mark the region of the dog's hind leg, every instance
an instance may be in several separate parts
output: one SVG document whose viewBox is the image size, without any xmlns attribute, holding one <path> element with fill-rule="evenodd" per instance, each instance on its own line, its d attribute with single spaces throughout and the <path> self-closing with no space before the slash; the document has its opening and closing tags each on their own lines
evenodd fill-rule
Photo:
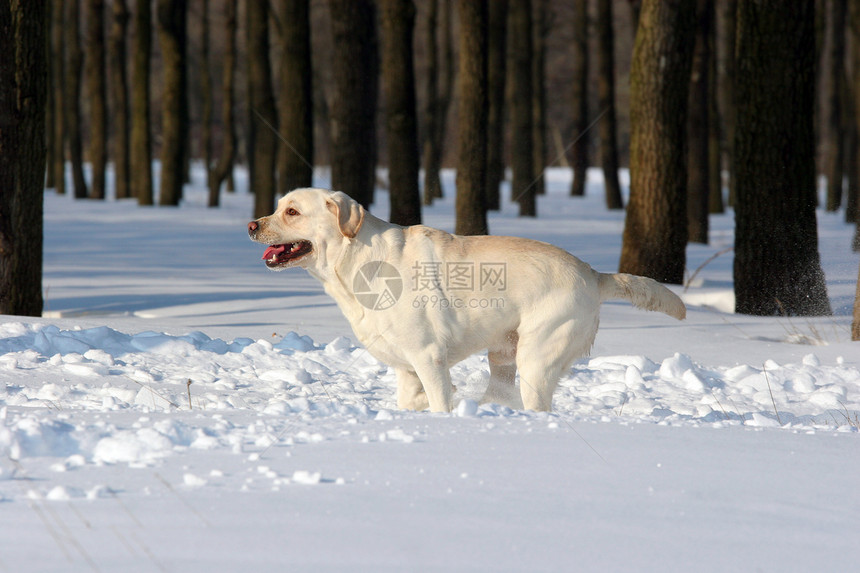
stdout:
<svg viewBox="0 0 860 573">
<path fill-rule="evenodd" d="M 488 386 L 482 398 L 480 403 L 495 403 L 515 409 L 523 409 L 523 403 L 515 385 L 516 369 L 515 359 L 516 349 L 512 347 L 501 351 L 489 351 L 488 356 L 490 378 Z"/>
<path fill-rule="evenodd" d="M 412 410 L 420 411 L 428 408 L 429 404 L 428 399 L 420 380 L 415 372 L 401 368 L 396 368 L 395 372 L 397 380 L 397 405 L 399 409 Z"/>
<path fill-rule="evenodd" d="M 551 331 L 545 330 L 534 332 L 527 336 L 522 334 L 517 349 L 517 365 L 520 376 L 520 391 L 524 408 L 539 411 L 550 411 L 554 392 L 561 376 L 577 358 L 586 355 L 594 336 L 582 336 L 582 325 L 580 325 L 580 336 L 576 336 L 577 331 L 575 321 L 569 321 Z"/>
</svg>

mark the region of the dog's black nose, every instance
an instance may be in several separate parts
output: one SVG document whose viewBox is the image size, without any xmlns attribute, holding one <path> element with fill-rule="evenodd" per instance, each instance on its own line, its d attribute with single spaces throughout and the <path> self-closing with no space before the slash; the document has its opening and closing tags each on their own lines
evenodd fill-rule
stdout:
<svg viewBox="0 0 860 573">
<path fill-rule="evenodd" d="M 257 221 L 253 221 L 249 223 L 248 224 L 248 231 L 249 235 L 253 236 L 254 233 L 258 230 L 259 226 L 258 222 Z"/>
</svg>

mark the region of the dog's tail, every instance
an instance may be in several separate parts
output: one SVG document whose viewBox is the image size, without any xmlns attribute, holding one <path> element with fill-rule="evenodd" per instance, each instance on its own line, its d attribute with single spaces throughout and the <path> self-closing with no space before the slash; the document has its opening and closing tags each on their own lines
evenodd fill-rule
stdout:
<svg viewBox="0 0 860 573">
<path fill-rule="evenodd" d="M 609 274 L 599 273 L 598 279 L 601 302 L 610 299 L 622 299 L 627 300 L 637 307 L 646 310 L 662 312 L 679 320 L 683 320 L 686 315 L 686 307 L 679 297 L 667 288 L 653 279 L 629 274 Z"/>
</svg>

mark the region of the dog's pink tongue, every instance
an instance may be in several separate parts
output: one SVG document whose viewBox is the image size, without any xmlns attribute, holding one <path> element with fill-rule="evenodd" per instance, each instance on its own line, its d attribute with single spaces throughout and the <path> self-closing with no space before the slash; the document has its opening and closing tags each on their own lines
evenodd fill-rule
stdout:
<svg viewBox="0 0 860 573">
<path fill-rule="evenodd" d="M 278 256 L 286 250 L 286 245 L 278 245 L 274 246 L 269 246 L 264 253 L 261 260 L 267 260 L 274 256 Z"/>
</svg>

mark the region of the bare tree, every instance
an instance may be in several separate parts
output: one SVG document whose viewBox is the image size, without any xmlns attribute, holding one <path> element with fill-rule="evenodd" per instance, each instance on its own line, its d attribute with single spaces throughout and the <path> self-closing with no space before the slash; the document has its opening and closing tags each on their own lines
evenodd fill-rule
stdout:
<svg viewBox="0 0 860 573">
<path fill-rule="evenodd" d="M 487 167 L 488 171 L 487 192 L 487 208 L 491 210 L 500 210 L 500 185 L 504 178 L 505 165 L 504 158 L 504 114 L 506 63 L 506 41 L 508 0 L 494 0 L 489 2 L 488 27 L 488 138 Z"/>
<path fill-rule="evenodd" d="M 710 179 L 710 108 L 712 88 L 710 82 L 710 40 L 712 24 L 713 0 L 697 0 L 697 19 L 695 45 L 692 64 L 688 105 L 688 151 L 687 184 L 688 198 L 687 202 L 688 238 L 690 242 L 708 244 Z"/>
<path fill-rule="evenodd" d="M 234 93 L 235 73 L 237 54 L 237 6 L 238 0 L 226 0 L 224 4 L 225 16 L 225 22 L 224 35 L 226 43 L 223 60 L 222 85 L 222 120 L 224 135 L 220 154 L 217 163 L 209 163 L 207 176 L 209 189 L 208 206 L 215 207 L 219 205 L 220 189 L 223 183 L 232 172 L 235 153 L 236 141 L 234 110 L 235 97 Z"/>
<path fill-rule="evenodd" d="M 105 199 L 107 152 L 107 103 L 105 37 L 104 30 L 104 0 L 86 0 L 86 26 L 87 34 L 85 68 L 87 88 L 87 98 L 90 110 L 88 153 L 92 170 L 91 187 L 89 197 L 95 199 Z"/>
<path fill-rule="evenodd" d="M 459 79 L 458 96 L 459 109 L 458 132 L 458 159 L 456 181 L 457 188 L 455 233 L 462 235 L 479 235 L 488 233 L 486 213 L 487 153 L 487 41 L 488 11 L 487 0 L 457 0 L 457 11 L 460 23 Z"/>
<path fill-rule="evenodd" d="M 414 225 L 421 223 L 421 203 L 419 189 L 419 156 L 412 43 L 415 14 L 415 8 L 411 0 L 381 0 L 380 5 L 382 28 L 382 73 L 388 149 L 390 212 L 390 222 L 402 225 Z"/>
<path fill-rule="evenodd" d="M 185 48 L 187 33 L 186 25 L 187 13 L 187 0 L 158 0 L 156 5 L 163 67 L 161 172 L 160 184 L 159 205 L 177 206 L 182 197 L 182 189 L 184 181 L 184 161 L 187 112 L 186 73 L 186 59 Z"/>
<path fill-rule="evenodd" d="M 64 35 L 65 17 L 65 5 L 64 0 L 53 0 L 51 14 L 50 42 L 51 46 L 51 77 L 53 97 L 53 124 L 48 124 L 47 129 L 52 131 L 53 152 L 51 156 L 54 162 L 48 165 L 48 169 L 53 173 L 54 186 L 58 194 L 64 194 L 66 189 L 65 180 L 65 146 L 66 132 L 65 128 L 66 116 L 66 75 Z"/>
<path fill-rule="evenodd" d="M 48 71 L 47 58 L 47 11 L 45 2 L 0 2 L 0 85 L 0 314 L 38 316 L 42 313 L 43 186 L 46 162 L 45 133 L 45 120 Z"/>
<path fill-rule="evenodd" d="M 737 52 L 736 199 L 735 206 L 736 218 L 734 280 L 737 313 L 760 315 L 818 315 L 831 313 L 818 252 L 815 206 L 815 158 L 813 126 L 815 53 L 814 0 L 795 1 L 792 10 L 785 10 L 780 0 L 739 0 L 737 18 Z"/>
<path fill-rule="evenodd" d="M 255 196 L 254 216 L 258 218 L 270 214 L 273 209 L 276 185 L 275 174 L 277 154 L 277 120 L 269 55 L 270 54 L 268 0 L 248 0 L 246 4 L 247 18 L 247 73 L 250 115 L 248 139 L 248 154 L 250 161 L 250 187 Z"/>
<path fill-rule="evenodd" d="M 598 0 L 598 16 L 597 20 L 598 34 L 598 102 L 603 114 L 598 125 L 600 141 L 600 155 L 604 176 L 606 206 L 610 209 L 622 209 L 623 203 L 618 176 L 618 167 L 617 125 L 615 97 L 614 28 L 612 0 Z"/>
<path fill-rule="evenodd" d="M 695 24 L 695 4 L 686 0 L 643 0 L 631 71 L 631 149 L 630 156 L 631 188 L 624 229 L 620 271 L 650 277 L 663 282 L 680 284 L 683 279 L 687 238 L 686 211 L 686 112 Z"/>
<path fill-rule="evenodd" d="M 858 269 L 858 278 L 853 309 L 852 332 L 852 341 L 860 341 L 860 269 Z"/>
<path fill-rule="evenodd" d="M 572 150 L 573 180 L 570 195 L 575 196 L 584 196 L 588 164 L 588 150 L 590 138 L 588 134 L 588 77 L 589 73 L 588 58 L 588 0 L 575 0 L 573 21 L 574 35 L 572 50 L 573 67 L 572 118 L 574 128 Z"/>
<path fill-rule="evenodd" d="M 88 187 L 84 176 L 83 165 L 83 150 L 81 126 L 81 109 L 80 105 L 83 63 L 83 56 L 79 31 L 80 25 L 80 0 L 66 0 L 67 15 L 65 30 L 65 44 L 68 55 L 68 65 L 66 71 L 66 89 L 65 100 L 66 104 L 67 136 L 73 177 L 74 197 L 80 199 L 88 197 Z"/>
<path fill-rule="evenodd" d="M 330 124 L 332 140 L 332 186 L 346 193 L 365 207 L 372 203 L 375 186 L 375 171 L 377 150 L 375 124 L 378 94 L 378 75 L 375 1 L 371 0 L 328 0 L 332 24 L 333 68 L 335 86 L 330 107 Z"/>
<path fill-rule="evenodd" d="M 718 40 L 718 76 L 717 85 L 725 164 L 725 169 L 728 174 L 729 204 L 733 204 L 734 196 L 734 139 L 735 117 L 734 85 L 735 79 L 735 53 L 737 0 L 722 0 L 717 3 L 720 32 L 717 36 Z"/>
<path fill-rule="evenodd" d="M 547 37 L 550 31 L 550 25 L 547 0 L 532 0 L 533 15 L 532 24 L 533 28 L 532 97 L 532 111 L 533 121 L 532 126 L 534 177 L 534 186 L 536 195 L 543 195 L 546 191 L 544 172 L 547 162 L 546 131 L 547 112 L 546 91 L 546 67 Z"/>
<path fill-rule="evenodd" d="M 130 187 L 129 160 L 129 102 L 126 57 L 126 40 L 128 24 L 130 16 L 125 0 L 113 0 L 112 23 L 110 34 L 110 81 L 113 109 L 112 113 L 113 129 L 113 151 L 116 198 L 127 198 L 131 196 Z"/>
<path fill-rule="evenodd" d="M 510 129 L 514 135 L 511 139 L 512 197 L 520 206 L 520 216 L 536 216 L 536 195 L 534 185 L 534 150 L 532 105 L 533 89 L 533 77 L 532 73 L 533 57 L 531 0 L 509 0 L 509 27 L 508 74 L 509 82 Z"/>
<path fill-rule="evenodd" d="M 423 140 L 424 190 L 423 204 L 428 205 L 435 199 L 443 196 L 440 175 L 443 153 L 443 144 L 446 132 L 446 120 L 454 83 L 453 49 L 452 44 L 452 0 L 430 0 L 430 8 L 428 12 L 426 47 L 427 68 L 425 74 L 427 78 L 424 107 L 424 120 L 425 132 Z M 441 38 L 437 40 L 437 29 L 441 31 Z"/>
<path fill-rule="evenodd" d="M 134 37 L 132 63 L 132 77 L 130 110 L 131 116 L 130 139 L 130 188 L 132 196 L 136 197 L 140 205 L 153 205 L 153 188 L 150 107 L 150 66 L 152 9 L 151 0 L 137 0 L 134 21 Z"/>
<path fill-rule="evenodd" d="M 279 76 L 280 86 L 277 95 L 277 102 L 280 132 L 286 140 L 279 153 L 279 177 L 278 186 L 282 194 L 296 188 L 307 187 L 312 184 L 314 153 L 313 128 L 313 99 L 312 86 L 310 0 L 282 0 L 279 4 L 279 25 L 281 41 Z"/>
<path fill-rule="evenodd" d="M 846 33 L 847 0 L 830 0 L 828 17 L 831 42 L 828 75 L 830 80 L 826 82 L 829 112 L 828 121 L 826 162 L 827 162 L 827 193 L 826 210 L 835 212 L 841 207 L 843 200 L 843 188 L 845 152 L 844 145 L 845 140 L 844 111 L 842 101 L 844 96 Z"/>
</svg>

